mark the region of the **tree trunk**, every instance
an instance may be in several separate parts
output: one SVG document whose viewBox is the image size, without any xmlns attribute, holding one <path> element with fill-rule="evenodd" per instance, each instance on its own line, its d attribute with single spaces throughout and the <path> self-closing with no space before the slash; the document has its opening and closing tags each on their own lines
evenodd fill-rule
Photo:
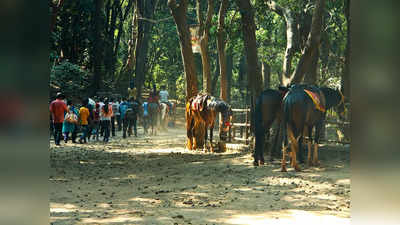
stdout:
<svg viewBox="0 0 400 225">
<path fill-rule="evenodd" d="M 231 52 L 229 50 L 227 53 L 226 69 L 227 85 L 227 102 L 230 103 L 231 101 L 231 94 L 232 80 L 233 60 L 233 56 Z"/>
<path fill-rule="evenodd" d="M 286 23 L 286 48 L 283 63 L 282 74 L 281 85 L 287 86 L 290 82 L 291 71 L 291 67 L 293 55 L 295 53 L 296 45 L 298 37 L 296 26 L 295 17 L 290 9 L 279 6 L 276 2 L 272 1 L 268 1 L 267 4 L 270 9 L 276 13 L 284 18 Z"/>
<path fill-rule="evenodd" d="M 316 51 L 313 55 L 313 56 L 309 71 L 305 74 L 304 79 L 304 83 L 311 84 L 317 84 L 318 76 L 318 66 L 319 54 L 319 50 L 317 49 L 314 50 Z"/>
<path fill-rule="evenodd" d="M 270 67 L 266 62 L 262 62 L 262 76 L 263 84 L 263 88 L 266 89 L 270 88 Z"/>
<path fill-rule="evenodd" d="M 143 86 L 144 86 L 145 77 L 147 70 L 147 64 L 148 58 L 147 54 L 150 40 L 150 31 L 152 27 L 152 23 L 148 21 L 142 19 L 138 21 L 138 36 L 136 45 L 136 49 L 135 57 L 136 55 L 135 78 L 135 83 L 137 91 L 137 95 L 136 98 L 141 99 Z M 138 0 L 137 2 L 138 12 L 138 16 L 146 18 L 152 18 L 154 13 L 155 6 L 157 3 L 157 1 L 151 0 Z"/>
<path fill-rule="evenodd" d="M 132 23 L 131 21 L 132 29 L 130 38 L 128 42 L 128 55 L 125 64 L 122 68 L 120 77 L 127 77 L 127 79 L 129 83 L 131 79 L 134 71 L 134 67 L 136 64 L 136 57 L 135 57 L 137 37 L 138 37 L 138 14 L 137 1 L 139 0 L 135 0 L 133 8 Z"/>
<path fill-rule="evenodd" d="M 322 22 L 325 3 L 325 0 L 317 0 L 312 19 L 312 23 L 310 32 L 307 41 L 306 46 L 300 59 L 296 69 L 290 79 L 290 84 L 295 83 L 300 83 L 303 79 L 305 72 L 309 71 L 314 57 L 318 50 L 320 42 L 322 26 Z"/>
<path fill-rule="evenodd" d="M 247 65 L 247 72 L 249 80 L 249 86 L 251 90 L 252 101 L 250 102 L 255 102 L 255 99 L 258 97 L 262 90 L 262 83 L 261 72 L 259 66 L 259 62 L 257 53 L 256 38 L 255 33 L 256 27 L 255 25 L 253 8 L 249 0 L 237 0 L 240 9 L 242 25 L 244 41 L 246 51 Z"/>
<path fill-rule="evenodd" d="M 220 75 L 220 68 L 219 59 L 217 56 L 216 61 L 215 69 L 214 74 L 214 75 L 212 79 L 211 86 L 211 94 L 212 96 L 216 96 L 216 93 L 215 93 L 218 81 L 218 79 Z"/>
<path fill-rule="evenodd" d="M 202 3 L 201 5 L 202 0 L 197 0 L 197 19 L 200 27 L 199 30 L 200 39 L 199 37 L 200 48 L 200 52 L 202 61 L 203 81 L 203 91 L 210 94 L 211 92 L 211 72 L 209 56 L 208 47 L 209 34 L 209 30 L 211 25 L 211 21 L 213 13 L 213 0 L 207 0 L 208 5 L 207 8 L 207 13 L 206 18 L 203 18 L 202 11 Z"/>
<path fill-rule="evenodd" d="M 350 0 L 346 0 L 345 3 L 345 15 L 347 23 L 347 37 L 345 53 L 345 57 L 344 70 L 343 70 L 341 82 L 342 92 L 345 97 L 345 102 L 350 102 L 350 68 L 351 48 L 351 27 L 350 6 L 351 3 Z"/>
<path fill-rule="evenodd" d="M 221 81 L 220 86 L 220 98 L 225 101 L 229 100 L 228 99 L 228 91 L 227 93 L 228 80 L 226 74 L 227 70 L 225 48 L 225 25 L 224 20 L 225 22 L 225 16 L 229 2 L 228 0 L 222 0 L 221 3 L 219 12 L 218 17 L 217 40 L 217 45 L 219 64 Z"/>
<path fill-rule="evenodd" d="M 103 12 L 104 4 L 104 0 L 96 0 L 95 3 L 95 12 L 94 16 L 95 20 L 94 35 L 94 61 L 93 66 L 94 66 L 93 70 L 94 74 L 93 79 L 93 87 L 92 92 L 94 96 L 98 90 L 101 88 L 102 80 L 104 76 L 104 71 L 102 66 L 103 60 L 103 37 L 104 17 Z"/>
<path fill-rule="evenodd" d="M 197 80 L 194 61 L 189 30 L 186 17 L 188 4 L 187 0 L 181 0 L 179 5 L 176 4 L 176 0 L 168 0 L 168 7 L 170 8 L 171 12 L 177 27 L 177 31 L 179 38 L 182 58 L 186 80 L 186 101 L 187 101 L 198 93 L 197 84 Z"/>
<path fill-rule="evenodd" d="M 350 5 L 351 4 L 350 0 L 346 0 L 345 3 L 345 13 L 347 24 L 347 39 L 345 53 L 345 59 L 344 68 L 341 79 L 341 90 L 345 98 L 345 102 L 347 103 L 351 102 L 350 95 L 350 84 L 351 86 L 350 79 L 350 73 L 351 45 L 351 28 Z M 351 140 L 351 129 L 350 125 L 347 125 L 342 128 L 345 140 Z M 350 114 L 351 116 L 351 110 L 350 112 L 351 107 L 346 107 L 347 109 L 346 117 L 351 119 Z"/>
</svg>

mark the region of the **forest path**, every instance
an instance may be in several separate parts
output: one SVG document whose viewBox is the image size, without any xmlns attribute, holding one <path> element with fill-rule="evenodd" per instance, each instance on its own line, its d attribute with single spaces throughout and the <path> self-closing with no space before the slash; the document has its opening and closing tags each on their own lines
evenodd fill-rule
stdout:
<svg viewBox="0 0 400 225">
<path fill-rule="evenodd" d="M 308 224 L 350 224 L 350 172 L 348 148 L 328 146 L 321 147 L 320 159 L 323 166 L 316 168 L 309 168 L 297 173 L 290 168 L 288 173 L 279 173 L 279 160 L 258 168 L 252 166 L 251 152 L 206 153 L 199 151 L 189 151 L 185 149 L 186 131 L 182 127 L 169 129 L 156 136 L 143 136 L 143 131 L 139 129 L 139 137 L 120 138 L 121 132 L 106 145 L 101 142 L 95 142 L 84 145 L 68 143 L 57 148 L 51 141 L 50 146 L 50 224 L 218 224 L 291 224 L 304 221 Z"/>
</svg>

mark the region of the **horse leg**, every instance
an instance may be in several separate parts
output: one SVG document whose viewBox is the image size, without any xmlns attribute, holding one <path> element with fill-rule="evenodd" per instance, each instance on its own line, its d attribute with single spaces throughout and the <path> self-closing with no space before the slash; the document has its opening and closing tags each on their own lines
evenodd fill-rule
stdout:
<svg viewBox="0 0 400 225">
<path fill-rule="evenodd" d="M 205 125 L 205 131 L 204 142 L 203 149 L 205 149 L 205 151 L 208 151 L 207 145 L 208 133 L 207 125 Z"/>
<path fill-rule="evenodd" d="M 289 138 L 291 141 L 291 147 L 290 145 L 291 151 L 291 166 L 297 171 L 301 171 L 301 170 L 297 163 L 297 151 L 299 147 L 299 146 L 298 142 L 301 136 L 298 136 L 296 139 L 294 132 L 293 133 L 292 129 L 288 129 L 288 134 Z"/>
<path fill-rule="evenodd" d="M 276 135 L 275 135 L 273 143 L 271 147 L 270 146 L 269 157 L 270 162 L 274 161 L 273 160 L 276 147 L 277 141 L 279 135 L 280 129 L 280 124 L 277 124 L 278 127 L 277 128 Z"/>
<path fill-rule="evenodd" d="M 286 165 L 286 153 L 288 146 L 288 140 L 286 135 L 285 134 L 283 135 L 284 139 L 282 142 L 282 157 L 281 168 L 281 172 L 287 172 Z M 287 129 L 289 129 L 289 127 L 287 127 L 287 128 L 283 130 L 283 132 L 284 134 L 286 129 L 286 133 L 287 133 Z"/>
<path fill-rule="evenodd" d="M 320 165 L 318 159 L 318 145 L 320 137 L 321 129 L 322 131 L 323 121 L 320 121 L 316 126 L 315 138 L 314 143 L 314 147 L 313 164 L 314 166 L 318 166 Z"/>
<path fill-rule="evenodd" d="M 210 128 L 210 151 L 213 152 L 214 152 L 213 145 L 213 132 L 214 124 L 212 124 Z"/>
<path fill-rule="evenodd" d="M 254 160 L 253 165 L 255 166 L 259 166 L 259 163 L 261 159 L 260 156 L 263 155 L 264 146 L 265 138 L 265 129 L 262 123 L 256 123 L 255 126 L 255 148 L 253 156 Z"/>
<path fill-rule="evenodd" d="M 192 150 L 193 148 L 192 137 L 193 139 L 192 129 L 193 123 L 192 118 L 187 118 L 187 146 L 189 150 Z"/>
<path fill-rule="evenodd" d="M 306 141 L 307 143 L 308 148 L 307 161 L 308 166 L 311 166 L 311 146 L 312 138 L 311 140 L 312 134 L 312 126 L 307 126 L 307 132 L 308 140 Z"/>
</svg>

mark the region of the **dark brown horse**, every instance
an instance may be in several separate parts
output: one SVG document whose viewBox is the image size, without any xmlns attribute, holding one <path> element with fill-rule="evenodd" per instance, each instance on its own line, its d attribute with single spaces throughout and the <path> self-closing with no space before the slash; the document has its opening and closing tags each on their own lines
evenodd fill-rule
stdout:
<svg viewBox="0 0 400 225">
<path fill-rule="evenodd" d="M 334 107 L 342 118 L 344 111 L 344 98 L 340 91 L 329 88 L 319 88 L 315 86 L 307 85 L 293 85 L 289 90 L 283 100 L 284 125 L 286 133 L 286 137 L 290 142 L 290 146 L 291 150 L 289 154 L 291 158 L 291 166 L 297 171 L 301 170 L 297 163 L 297 154 L 302 159 L 302 143 L 303 137 L 308 137 L 308 153 L 307 157 L 309 165 L 318 165 L 318 145 L 323 122 L 325 118 L 327 109 Z M 283 147 L 281 171 L 286 172 L 286 155 L 287 145 Z M 313 159 L 311 160 L 312 131 L 315 126 L 315 133 L 313 155 Z"/>
<path fill-rule="evenodd" d="M 280 87 L 279 90 L 268 89 L 263 91 L 256 101 L 253 119 L 254 119 L 255 144 L 255 148 L 253 156 L 254 160 L 253 164 L 256 166 L 263 165 L 265 161 L 264 158 L 264 146 L 266 133 L 269 138 L 269 132 L 272 125 L 275 120 L 277 123 L 277 130 L 272 149 L 270 149 L 270 159 L 272 162 L 273 154 L 277 146 L 278 140 L 280 136 L 280 123 L 282 115 L 282 99 L 287 90 L 288 89 L 284 87 Z"/>
<path fill-rule="evenodd" d="M 220 124 L 223 128 L 224 132 L 228 130 L 232 119 L 232 111 L 230 105 L 223 101 L 215 98 L 211 96 L 202 94 L 204 95 L 198 95 L 188 101 L 186 105 L 186 120 L 188 143 L 188 149 L 196 149 L 200 147 L 206 147 L 204 146 L 198 146 L 195 136 L 196 136 L 196 132 L 199 132 L 199 127 L 205 126 L 204 145 L 206 145 L 208 136 L 207 131 L 208 127 L 210 130 L 210 150 L 213 151 L 212 140 L 213 142 L 213 131 L 215 123 L 216 116 L 221 112 L 222 118 Z"/>
</svg>

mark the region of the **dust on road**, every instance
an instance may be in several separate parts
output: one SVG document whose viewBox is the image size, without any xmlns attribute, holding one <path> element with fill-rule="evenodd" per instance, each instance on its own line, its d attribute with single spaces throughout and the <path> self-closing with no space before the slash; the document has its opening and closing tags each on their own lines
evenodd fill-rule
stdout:
<svg viewBox="0 0 400 225">
<path fill-rule="evenodd" d="M 252 167 L 251 151 L 243 151 L 220 153 L 208 153 L 189 151 L 185 149 L 185 128 L 172 128 L 154 137 L 146 136 L 139 130 L 139 137 L 113 138 L 110 143 L 95 142 L 84 145 L 68 143 L 58 147 L 50 143 L 50 224 L 202 224 L 291 224 L 302 221 L 312 224 L 350 224 L 350 173 L 348 148 L 327 146 L 320 148 L 321 167 L 305 169 L 297 173 L 290 168 L 288 173 L 279 172 L 279 162 L 268 163 L 264 166 L 257 168 Z"/>
</svg>

